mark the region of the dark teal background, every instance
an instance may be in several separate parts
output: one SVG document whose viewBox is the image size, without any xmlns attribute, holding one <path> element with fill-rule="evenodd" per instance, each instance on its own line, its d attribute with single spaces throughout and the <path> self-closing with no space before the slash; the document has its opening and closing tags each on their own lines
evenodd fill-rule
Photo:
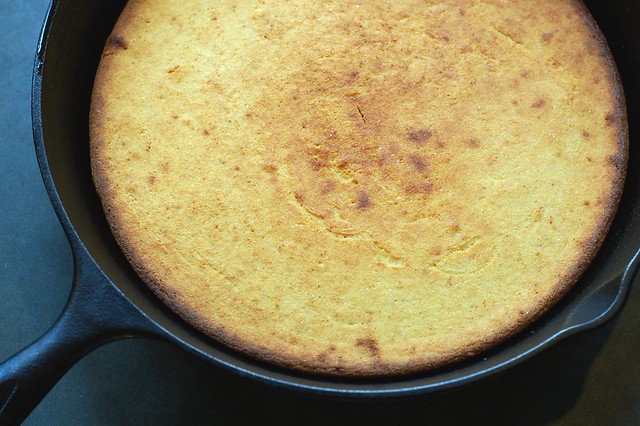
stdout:
<svg viewBox="0 0 640 426">
<path fill-rule="evenodd" d="M 267 424 L 336 425 L 391 424 L 640 425 L 640 288 L 636 288 L 621 315 L 613 322 L 599 329 L 576 336 L 496 378 L 447 393 L 400 400 L 360 401 L 321 399 L 282 390 L 236 377 L 167 344 L 141 340 L 120 341 L 100 348 L 77 364 L 53 390 L 27 421 L 26 425 Z M 47 330 L 62 309 L 71 285 L 72 260 L 67 242 L 50 205 L 40 177 L 32 141 L 30 109 L 31 71 L 38 33 L 48 4 L 46 0 L 0 0 L 0 360 L 4 360 Z"/>
</svg>

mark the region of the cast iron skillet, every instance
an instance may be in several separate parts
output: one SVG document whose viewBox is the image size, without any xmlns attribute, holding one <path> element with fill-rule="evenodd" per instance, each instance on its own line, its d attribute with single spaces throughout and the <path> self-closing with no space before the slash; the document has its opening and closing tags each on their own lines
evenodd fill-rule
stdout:
<svg viewBox="0 0 640 426">
<path fill-rule="evenodd" d="M 170 311 L 151 293 L 132 270 L 111 235 L 91 180 L 88 150 L 88 112 L 94 75 L 104 43 L 126 0 L 53 0 L 38 45 L 34 71 L 32 96 L 33 124 L 37 157 L 47 191 L 72 247 L 75 263 L 73 291 L 61 316 L 44 336 L 0 366 L 0 424 L 18 423 L 23 420 L 64 373 L 80 358 L 100 345 L 116 339 L 144 336 L 163 339 L 239 374 L 286 387 L 334 396 L 379 397 L 431 392 L 463 385 L 493 375 L 514 365 L 571 334 L 597 326 L 611 318 L 622 306 L 640 261 L 639 171 L 635 166 L 640 159 L 640 145 L 634 144 L 639 121 L 637 100 L 640 96 L 640 87 L 635 76 L 640 74 L 640 3 L 635 0 L 591 1 L 587 3 L 606 35 L 620 69 L 627 97 L 631 140 L 629 171 L 620 209 L 603 247 L 587 272 L 563 300 L 530 328 L 496 348 L 464 363 L 429 373 L 378 380 L 352 380 L 310 376 L 277 368 L 239 355 L 201 334 Z"/>
</svg>

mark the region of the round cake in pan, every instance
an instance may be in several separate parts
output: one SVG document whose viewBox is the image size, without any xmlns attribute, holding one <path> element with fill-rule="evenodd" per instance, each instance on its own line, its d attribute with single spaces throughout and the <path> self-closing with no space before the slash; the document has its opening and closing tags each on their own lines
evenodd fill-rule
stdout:
<svg viewBox="0 0 640 426">
<path fill-rule="evenodd" d="M 524 329 L 569 290 L 596 253 L 613 218 L 622 189 L 627 156 L 627 132 L 624 100 L 616 68 L 602 35 L 582 2 L 569 0 L 289 1 L 132 0 L 128 3 L 106 45 L 96 79 L 91 115 L 91 157 L 95 182 L 114 235 L 139 275 L 162 300 L 194 327 L 236 350 L 264 361 L 306 372 L 350 376 L 392 375 L 427 370 L 473 356 Z"/>
</svg>

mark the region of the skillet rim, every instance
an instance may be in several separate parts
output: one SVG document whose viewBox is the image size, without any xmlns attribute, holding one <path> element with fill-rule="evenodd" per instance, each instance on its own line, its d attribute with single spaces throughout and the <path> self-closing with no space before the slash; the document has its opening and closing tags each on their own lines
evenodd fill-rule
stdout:
<svg viewBox="0 0 640 426">
<path fill-rule="evenodd" d="M 291 389 L 301 390 L 324 395 L 366 397 L 378 396 L 393 397 L 429 393 L 453 388 L 469 384 L 504 371 L 531 357 L 565 338 L 582 331 L 588 330 L 603 324 L 612 318 L 623 306 L 636 270 L 640 264 L 640 251 L 633 256 L 621 277 L 614 300 L 604 311 L 594 318 L 562 329 L 541 342 L 506 360 L 488 368 L 479 367 L 476 372 L 433 383 L 414 385 L 402 384 L 427 379 L 433 376 L 428 372 L 424 377 L 402 376 L 389 377 L 389 381 L 379 382 L 374 380 L 351 383 L 340 377 L 330 380 L 317 376 L 309 376 L 295 372 L 281 371 L 275 366 L 270 366 L 251 360 L 247 363 L 256 369 L 257 371 L 224 360 L 213 354 L 198 348 L 165 328 L 146 314 L 141 308 L 122 292 L 119 286 L 109 279 L 109 284 L 127 300 L 159 330 L 160 337 L 208 361 L 224 367 L 243 376 Z M 47 193 L 72 248 L 74 263 L 86 258 L 90 260 L 102 271 L 80 238 L 66 211 L 55 184 L 46 153 L 42 107 L 42 98 L 45 63 L 49 38 L 55 26 L 55 20 L 59 6 L 64 0 L 53 0 L 50 4 L 38 42 L 32 82 L 32 118 L 36 155 Z M 242 362 L 241 355 L 233 355 L 234 361 Z M 472 363 L 482 363 L 475 357 Z"/>
</svg>

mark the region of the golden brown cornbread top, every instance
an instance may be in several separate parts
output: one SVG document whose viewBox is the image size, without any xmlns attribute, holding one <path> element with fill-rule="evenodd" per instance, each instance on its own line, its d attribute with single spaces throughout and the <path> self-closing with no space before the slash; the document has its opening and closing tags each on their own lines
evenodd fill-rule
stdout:
<svg viewBox="0 0 640 426">
<path fill-rule="evenodd" d="M 116 237 L 139 274 L 173 309 L 206 333 L 240 351 L 280 365 L 311 372 L 351 375 L 389 375 L 432 368 L 472 355 L 512 335 L 541 314 L 569 288 L 594 255 L 613 216 L 622 185 L 626 160 L 626 125 L 621 88 L 608 50 L 583 6 L 575 1 L 528 1 L 268 2 L 148 1 L 130 1 L 107 44 L 96 82 L 92 112 L 92 162 L 95 181 Z"/>
</svg>

